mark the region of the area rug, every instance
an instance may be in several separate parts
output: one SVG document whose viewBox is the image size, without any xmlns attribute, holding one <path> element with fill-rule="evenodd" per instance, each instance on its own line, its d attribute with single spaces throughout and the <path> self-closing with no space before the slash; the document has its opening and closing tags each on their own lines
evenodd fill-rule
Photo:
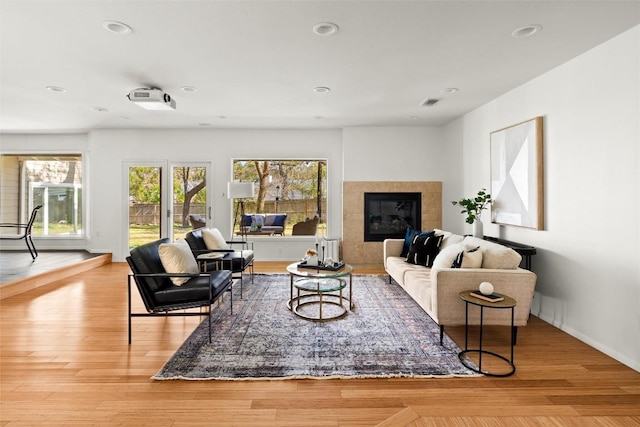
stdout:
<svg viewBox="0 0 640 427">
<path fill-rule="evenodd" d="M 262 379 L 267 380 L 309 378 L 319 379 L 342 378 L 382 378 L 405 377 L 422 378 L 478 375 L 462 365 L 458 358 L 459 347 L 445 334 L 444 345 L 439 346 L 439 327 L 398 284 L 389 284 L 386 276 L 370 275 L 353 275 L 353 308 L 342 318 L 325 322 L 314 322 L 297 317 L 288 309 L 287 302 L 290 297 L 290 277 L 282 274 L 268 275 L 257 274 L 253 284 L 245 280 L 244 299 L 239 299 L 239 289 L 234 289 L 233 316 L 229 311 L 229 297 L 220 306 L 214 308 L 211 345 L 209 343 L 207 321 L 203 321 L 157 374 L 151 378 L 158 380 L 235 380 Z"/>
</svg>

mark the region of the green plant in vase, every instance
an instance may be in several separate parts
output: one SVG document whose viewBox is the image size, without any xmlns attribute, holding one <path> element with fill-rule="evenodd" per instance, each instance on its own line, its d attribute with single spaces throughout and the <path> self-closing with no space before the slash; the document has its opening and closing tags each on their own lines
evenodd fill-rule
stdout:
<svg viewBox="0 0 640 427">
<path fill-rule="evenodd" d="M 481 212 L 489 206 L 492 202 L 490 194 L 485 191 L 487 190 L 482 187 L 474 198 L 464 198 L 457 201 L 452 201 L 453 206 L 460 205 L 464 209 L 460 212 L 467 215 L 465 222 L 474 225 L 474 236 L 478 237 L 482 237 L 482 223 L 480 219 Z"/>
</svg>

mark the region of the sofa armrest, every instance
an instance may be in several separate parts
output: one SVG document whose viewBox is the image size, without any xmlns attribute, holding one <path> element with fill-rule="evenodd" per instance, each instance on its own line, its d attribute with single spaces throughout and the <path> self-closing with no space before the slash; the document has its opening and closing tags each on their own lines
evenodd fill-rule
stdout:
<svg viewBox="0 0 640 427">
<path fill-rule="evenodd" d="M 383 256 L 384 266 L 386 270 L 387 264 L 387 257 L 397 257 L 401 255 L 402 250 L 404 243 L 404 239 L 385 239 L 383 242 Z"/>
<path fill-rule="evenodd" d="M 464 303 L 459 297 L 459 293 L 466 290 L 473 290 L 478 289 L 480 283 L 485 281 L 493 284 L 495 292 L 509 296 L 516 300 L 515 314 L 514 320 L 515 326 L 523 326 L 527 324 L 533 299 L 537 278 L 536 274 L 528 270 L 520 269 L 486 269 L 480 268 L 460 269 L 445 268 L 431 270 L 433 313 L 434 320 L 441 325 L 464 325 Z M 510 323 L 510 310 L 485 310 L 484 317 L 484 324 L 505 325 Z M 477 307 L 470 307 L 470 324 L 478 324 L 478 312 Z"/>
</svg>

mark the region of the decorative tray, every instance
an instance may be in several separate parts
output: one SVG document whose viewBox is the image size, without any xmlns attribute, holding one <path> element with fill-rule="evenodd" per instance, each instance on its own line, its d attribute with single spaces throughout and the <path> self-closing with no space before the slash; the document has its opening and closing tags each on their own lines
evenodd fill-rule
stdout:
<svg viewBox="0 0 640 427">
<path fill-rule="evenodd" d="M 301 261 L 303 262 L 298 263 L 298 268 L 302 268 L 313 269 L 321 271 L 338 271 L 345 267 L 345 263 L 341 261 L 332 265 L 327 266 L 321 265 L 308 265 L 306 261 Z"/>
<path fill-rule="evenodd" d="M 225 253 L 215 252 L 212 252 L 203 254 L 197 256 L 197 259 L 214 259 L 223 258 L 225 255 Z"/>
</svg>

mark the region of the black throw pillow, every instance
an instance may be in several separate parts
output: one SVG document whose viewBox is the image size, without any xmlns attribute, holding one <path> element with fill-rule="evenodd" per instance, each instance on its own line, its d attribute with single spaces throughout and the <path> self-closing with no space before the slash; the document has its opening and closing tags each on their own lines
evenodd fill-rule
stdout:
<svg viewBox="0 0 640 427">
<path fill-rule="evenodd" d="M 445 235 L 415 235 L 412 241 L 406 260 L 406 262 L 417 265 L 432 267 L 434 259 L 438 255 L 440 246 Z"/>
<path fill-rule="evenodd" d="M 403 247 L 401 252 L 400 257 L 406 257 L 409 252 L 410 246 L 415 236 L 420 235 L 430 236 L 435 234 L 435 231 L 427 231 L 423 232 L 419 230 L 414 229 L 410 227 L 407 227 L 403 244 Z"/>
</svg>

